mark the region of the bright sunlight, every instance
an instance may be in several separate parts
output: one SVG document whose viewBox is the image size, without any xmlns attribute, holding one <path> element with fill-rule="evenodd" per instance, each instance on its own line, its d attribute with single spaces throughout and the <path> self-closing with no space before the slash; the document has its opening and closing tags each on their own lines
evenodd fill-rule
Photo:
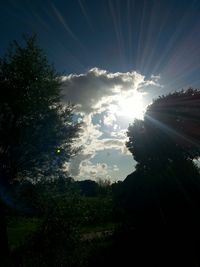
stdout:
<svg viewBox="0 0 200 267">
<path fill-rule="evenodd" d="M 143 119 L 145 108 L 143 101 L 143 94 L 138 92 L 131 92 L 131 94 L 122 94 L 118 96 L 117 97 L 116 106 L 111 109 L 111 112 L 114 113 L 119 116 L 122 116 L 129 119 Z"/>
</svg>

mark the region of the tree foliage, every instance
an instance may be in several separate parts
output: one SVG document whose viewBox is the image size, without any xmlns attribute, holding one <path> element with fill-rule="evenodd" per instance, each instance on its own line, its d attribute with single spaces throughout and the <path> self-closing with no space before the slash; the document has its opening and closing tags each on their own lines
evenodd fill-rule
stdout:
<svg viewBox="0 0 200 267">
<path fill-rule="evenodd" d="M 199 263 L 199 257 L 196 253 L 199 248 L 198 244 L 200 239 L 199 229 L 200 183 L 200 176 L 199 169 L 195 164 L 193 160 L 200 156 L 200 90 L 189 89 L 188 90 L 171 93 L 154 100 L 152 104 L 148 106 L 143 120 L 135 120 L 128 130 L 128 139 L 127 146 L 137 163 L 135 171 L 127 177 L 121 185 L 115 187 L 115 203 L 118 215 L 123 221 L 122 235 L 120 237 L 120 245 L 124 239 L 126 245 L 122 249 L 126 252 L 131 247 L 130 257 L 132 260 L 132 251 L 135 251 L 135 261 L 141 265 L 160 266 L 194 266 Z M 144 262 L 140 262 L 144 257 Z"/>
<path fill-rule="evenodd" d="M 75 137 L 77 136 L 80 125 L 76 123 L 73 117 L 73 105 L 61 105 L 61 81 L 60 76 L 48 61 L 46 56 L 42 50 L 38 47 L 35 37 L 25 38 L 25 45 L 14 42 L 8 52 L 0 61 L 0 88 L 1 92 L 0 105 L 0 171 L 1 183 L 6 183 L 16 178 L 21 178 L 25 176 L 30 177 L 36 175 L 49 175 L 63 170 L 63 164 L 69 157 L 75 153 L 72 144 Z"/>
<path fill-rule="evenodd" d="M 148 107 L 143 120 L 135 120 L 133 124 L 129 126 L 128 133 L 129 141 L 127 142 L 127 146 L 137 162 L 142 163 L 146 166 L 153 163 L 157 164 L 159 161 L 159 164 L 169 162 L 172 160 L 191 159 L 198 158 L 200 155 L 200 91 L 191 88 L 185 91 L 181 91 L 162 96 L 157 99 Z"/>
</svg>

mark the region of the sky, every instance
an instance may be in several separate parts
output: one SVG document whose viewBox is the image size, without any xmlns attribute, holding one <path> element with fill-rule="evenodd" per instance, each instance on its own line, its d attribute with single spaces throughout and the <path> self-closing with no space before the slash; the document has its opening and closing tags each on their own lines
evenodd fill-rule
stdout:
<svg viewBox="0 0 200 267">
<path fill-rule="evenodd" d="M 9 0 L 0 2 L 0 56 L 4 55 L 10 42 L 15 39 L 20 41 L 24 33 L 28 34 L 37 33 L 38 43 L 47 55 L 49 60 L 62 75 L 62 91 L 64 104 L 70 101 L 77 105 L 77 111 L 83 124 L 81 135 L 78 141 L 83 148 L 81 152 L 67 165 L 69 174 L 76 179 L 109 179 L 113 181 L 124 180 L 128 174 L 134 170 L 136 164 L 125 145 L 127 128 L 136 118 L 142 119 L 146 106 L 152 102 L 156 97 L 181 89 L 185 89 L 189 87 L 200 88 L 200 1 L 184 0 L 64 0 L 52 1 Z"/>
</svg>

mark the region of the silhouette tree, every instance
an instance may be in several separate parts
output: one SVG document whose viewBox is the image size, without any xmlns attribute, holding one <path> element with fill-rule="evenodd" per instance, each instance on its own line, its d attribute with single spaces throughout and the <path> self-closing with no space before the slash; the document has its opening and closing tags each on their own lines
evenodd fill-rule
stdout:
<svg viewBox="0 0 200 267">
<path fill-rule="evenodd" d="M 135 120 L 128 130 L 128 139 L 127 146 L 137 163 L 135 172 L 129 175 L 122 184 L 115 190 L 116 202 L 119 210 L 123 210 L 124 222 L 128 235 L 124 234 L 124 242 L 131 243 L 136 252 L 136 257 L 139 262 L 143 256 L 145 266 L 147 257 L 149 266 L 194 266 L 199 263 L 198 254 L 198 245 L 200 237 L 199 229 L 200 183 L 200 176 L 198 167 L 194 164 L 193 159 L 200 157 L 200 91 L 192 89 L 187 89 L 189 90 L 177 92 L 164 96 L 158 98 L 148 107 L 143 120 Z"/>
<path fill-rule="evenodd" d="M 5 190 L 13 180 L 26 177 L 33 178 L 41 178 L 42 176 L 59 175 L 63 172 L 63 164 L 77 151 L 72 146 L 74 138 L 76 138 L 78 134 L 80 126 L 75 120 L 73 116 L 73 105 L 61 105 L 61 79 L 59 73 L 56 72 L 53 66 L 49 64 L 47 58 L 44 53 L 37 45 L 35 36 L 25 37 L 25 44 L 21 45 L 15 41 L 10 48 L 7 53 L 0 61 L 0 88 L 1 92 L 0 103 L 0 194 L 1 198 L 0 231 L 0 257 L 6 254 L 7 250 L 6 244 L 5 223 L 3 219 L 2 206 L 2 202 L 6 200 Z"/>
<path fill-rule="evenodd" d="M 146 167 L 162 165 L 171 161 L 192 159 L 200 157 L 200 91 L 191 88 L 187 90 L 173 93 L 158 98 L 148 107 L 143 120 L 137 120 L 129 127 L 128 132 L 129 141 L 127 143 L 128 148 L 133 155 L 135 160 L 139 163 L 141 163 Z"/>
</svg>

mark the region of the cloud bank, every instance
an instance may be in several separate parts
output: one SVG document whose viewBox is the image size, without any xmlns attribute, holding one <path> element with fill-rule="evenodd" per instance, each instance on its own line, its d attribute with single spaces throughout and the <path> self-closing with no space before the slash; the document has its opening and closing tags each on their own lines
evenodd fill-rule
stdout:
<svg viewBox="0 0 200 267">
<path fill-rule="evenodd" d="M 63 85 L 62 83 L 62 88 L 64 100 L 74 103 L 79 105 L 79 110 L 83 112 L 88 114 L 101 111 L 104 109 L 108 108 L 108 106 L 113 99 L 121 93 L 125 93 L 136 90 L 139 90 L 150 85 L 159 86 L 158 80 L 158 76 L 152 76 L 150 80 L 145 80 L 145 76 L 138 73 L 136 71 L 123 73 L 121 72 L 112 73 L 98 68 L 91 68 L 87 73 L 83 74 L 72 74 L 62 77 Z"/>
<path fill-rule="evenodd" d="M 93 68 L 83 74 L 73 74 L 62 76 L 62 87 L 63 101 L 70 102 L 77 105 L 77 111 L 82 118 L 83 124 L 82 132 L 78 143 L 83 147 L 82 153 L 73 159 L 69 167 L 69 171 L 76 179 L 91 178 L 95 179 L 102 176 L 106 177 L 111 169 L 108 162 L 102 162 L 97 164 L 93 164 L 92 159 L 101 151 L 107 150 L 120 151 L 122 155 L 128 153 L 128 152 L 125 146 L 126 137 L 125 133 L 128 125 L 128 121 L 125 123 L 118 117 L 115 111 L 118 102 L 125 97 L 133 97 L 135 92 L 139 92 L 148 93 L 149 87 L 160 87 L 159 81 L 160 77 L 152 75 L 150 79 L 146 81 L 145 76 L 135 71 L 131 72 L 117 72 L 113 73 L 108 71 L 97 68 Z M 119 166 L 114 165 L 113 171 L 118 170 Z"/>
</svg>

